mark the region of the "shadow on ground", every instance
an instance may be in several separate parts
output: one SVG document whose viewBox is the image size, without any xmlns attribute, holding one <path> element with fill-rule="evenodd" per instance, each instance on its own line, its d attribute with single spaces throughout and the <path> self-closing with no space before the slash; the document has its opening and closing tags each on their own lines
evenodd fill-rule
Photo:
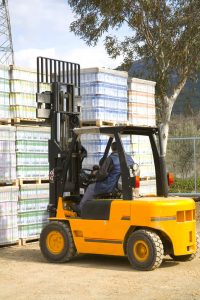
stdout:
<svg viewBox="0 0 200 300">
<path fill-rule="evenodd" d="M 68 266 L 78 267 L 85 268 L 106 269 L 111 270 L 137 272 L 137 270 L 132 269 L 127 258 L 128 257 L 113 256 L 103 255 L 87 254 L 83 254 L 75 257 L 69 262 L 61 264 L 63 267 Z M 18 262 L 30 262 L 35 263 L 50 264 L 43 257 L 37 244 L 33 246 L 28 245 L 21 247 L 8 247 L 0 249 L 0 260 L 6 260 Z M 160 268 L 167 268 L 176 266 L 178 263 L 169 258 L 164 258 L 163 262 Z M 58 265 L 60 264 L 55 264 Z"/>
</svg>

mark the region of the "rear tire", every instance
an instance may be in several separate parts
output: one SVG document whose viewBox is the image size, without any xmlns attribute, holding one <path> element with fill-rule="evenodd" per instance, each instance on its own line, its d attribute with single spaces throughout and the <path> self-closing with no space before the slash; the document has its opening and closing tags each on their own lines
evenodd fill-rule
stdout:
<svg viewBox="0 0 200 300">
<path fill-rule="evenodd" d="M 182 255 L 176 256 L 172 254 L 170 254 L 170 256 L 174 261 L 178 261 L 183 262 L 190 261 L 194 259 L 198 253 L 200 249 L 200 239 L 198 233 L 196 236 L 196 253 L 186 255 Z"/>
<path fill-rule="evenodd" d="M 133 268 L 139 270 L 144 271 L 148 271 L 153 270 L 157 268 L 161 265 L 163 259 L 164 251 L 163 245 L 161 240 L 159 236 L 154 232 L 149 230 L 142 229 L 134 232 L 129 236 L 127 244 L 127 254 L 129 261 Z"/>
<path fill-rule="evenodd" d="M 43 228 L 43 229 L 40 236 L 40 248 L 43 255 L 48 261 L 53 262 L 57 262 L 57 263 L 69 261 L 72 257 L 74 257 L 76 253 L 76 249 L 74 243 L 71 231 L 69 225 L 66 223 L 57 221 L 53 221 L 49 223 Z"/>
</svg>

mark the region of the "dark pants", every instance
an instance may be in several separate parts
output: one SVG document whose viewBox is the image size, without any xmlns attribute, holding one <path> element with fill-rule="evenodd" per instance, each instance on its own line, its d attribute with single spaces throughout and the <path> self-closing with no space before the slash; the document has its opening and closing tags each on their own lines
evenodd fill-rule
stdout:
<svg viewBox="0 0 200 300">
<path fill-rule="evenodd" d="M 95 197 L 94 196 L 95 192 L 94 193 L 96 183 L 93 183 L 89 185 L 86 190 L 78 206 L 77 206 L 80 212 L 82 209 L 82 208 L 86 201 L 91 200 Z"/>
</svg>

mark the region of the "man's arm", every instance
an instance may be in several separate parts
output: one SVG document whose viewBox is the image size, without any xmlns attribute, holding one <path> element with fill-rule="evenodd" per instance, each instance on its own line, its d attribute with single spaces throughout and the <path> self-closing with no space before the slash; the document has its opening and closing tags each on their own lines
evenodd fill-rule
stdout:
<svg viewBox="0 0 200 300">
<path fill-rule="evenodd" d="M 96 174 L 96 179 L 97 181 L 101 181 L 107 178 L 108 175 L 113 168 L 113 163 L 111 158 L 109 157 L 107 157 L 103 164 L 100 168 L 98 172 Z"/>
</svg>

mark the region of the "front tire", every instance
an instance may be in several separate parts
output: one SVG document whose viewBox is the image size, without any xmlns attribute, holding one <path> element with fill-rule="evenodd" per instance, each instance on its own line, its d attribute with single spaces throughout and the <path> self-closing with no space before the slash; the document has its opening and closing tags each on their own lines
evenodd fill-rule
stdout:
<svg viewBox="0 0 200 300">
<path fill-rule="evenodd" d="M 198 234 L 196 234 L 196 253 L 186 255 L 182 255 L 176 256 L 174 254 L 170 254 L 170 257 L 175 261 L 177 261 L 184 262 L 193 260 L 196 256 L 200 249 L 200 238 Z"/>
<path fill-rule="evenodd" d="M 127 254 L 129 261 L 133 268 L 139 270 L 144 271 L 148 271 L 153 270 L 157 268 L 161 265 L 163 259 L 164 251 L 163 245 L 161 240 L 159 236 L 154 232 L 149 230 L 142 229 L 134 232 L 129 236 L 127 244 Z"/>
<path fill-rule="evenodd" d="M 63 222 L 55 221 L 51 221 L 53 222 L 48 223 L 43 229 L 40 236 L 40 248 L 43 255 L 48 261 L 53 262 L 64 262 L 68 261 L 73 257 L 74 257 L 76 253 L 76 249 L 74 243 L 71 231 L 69 225 Z"/>
</svg>

